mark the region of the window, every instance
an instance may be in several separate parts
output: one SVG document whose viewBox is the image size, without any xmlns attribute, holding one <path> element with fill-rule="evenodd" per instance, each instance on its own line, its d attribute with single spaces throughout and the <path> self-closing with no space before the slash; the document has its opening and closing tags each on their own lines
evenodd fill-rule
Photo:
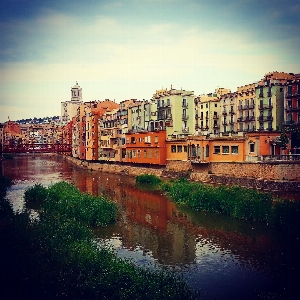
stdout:
<svg viewBox="0 0 300 300">
<path fill-rule="evenodd" d="M 158 150 L 155 150 L 155 158 L 158 158 Z"/>
<path fill-rule="evenodd" d="M 147 158 L 147 150 L 145 148 L 144 153 L 144 158 Z"/>
<path fill-rule="evenodd" d="M 182 152 L 182 145 L 178 145 L 177 148 L 177 152 L 180 153 Z"/>
<path fill-rule="evenodd" d="M 250 150 L 251 153 L 255 152 L 255 144 L 253 143 L 251 143 L 249 144 Z"/>
<path fill-rule="evenodd" d="M 234 154 L 238 154 L 238 146 L 231 146 L 231 153 Z"/>
<path fill-rule="evenodd" d="M 187 152 L 187 146 L 184 146 L 184 152 Z"/>
<path fill-rule="evenodd" d="M 176 145 L 171 145 L 171 153 L 176 153 Z"/>
<path fill-rule="evenodd" d="M 206 150 L 205 148 L 206 153 L 206 157 L 209 157 L 209 145 L 206 145 Z"/>
<path fill-rule="evenodd" d="M 229 146 L 222 146 L 222 153 L 228 154 L 229 152 Z"/>
<path fill-rule="evenodd" d="M 158 143 L 158 136 L 155 136 L 154 138 L 154 142 L 157 143 Z"/>
<path fill-rule="evenodd" d="M 142 151 L 138 150 L 137 151 L 137 157 L 140 158 L 140 152 Z"/>
<path fill-rule="evenodd" d="M 136 150 L 132 150 L 132 156 L 135 157 L 136 157 Z"/>
<path fill-rule="evenodd" d="M 150 148 L 148 152 L 148 157 L 151 158 L 152 158 L 152 150 Z"/>
<path fill-rule="evenodd" d="M 220 146 L 214 146 L 214 154 L 220 154 Z"/>
</svg>

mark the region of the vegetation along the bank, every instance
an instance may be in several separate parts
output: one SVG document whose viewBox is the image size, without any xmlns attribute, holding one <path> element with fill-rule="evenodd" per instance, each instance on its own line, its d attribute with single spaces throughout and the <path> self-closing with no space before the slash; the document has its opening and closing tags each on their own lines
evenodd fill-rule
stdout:
<svg viewBox="0 0 300 300">
<path fill-rule="evenodd" d="M 184 178 L 162 182 L 160 186 L 175 203 L 181 205 L 187 205 L 197 211 L 204 211 L 216 213 L 220 213 L 241 219 L 264 222 L 271 226 L 275 226 L 289 231 L 295 233 L 300 233 L 300 203 L 281 199 L 273 199 L 271 194 L 239 186 L 214 186 L 196 182 L 191 182 Z M 143 182 L 147 183 L 147 175 L 143 175 Z M 138 175 L 135 182 L 140 182 Z M 155 180 L 151 178 L 155 175 L 149 176 L 153 182 Z"/>
<path fill-rule="evenodd" d="M 1 250 L 0 260 L 2 271 L 0 277 L 2 285 L 0 299 L 163 299 L 195 299 L 196 295 L 182 278 L 168 271 L 143 269 L 134 265 L 129 261 L 118 258 L 113 250 L 107 246 L 99 245 L 94 238 L 91 226 L 102 226 L 115 222 L 117 215 L 117 205 L 102 197 L 94 197 L 90 195 L 81 193 L 73 186 L 65 182 L 59 182 L 47 188 L 37 184 L 25 191 L 25 204 L 28 208 L 32 203 L 39 206 L 37 218 L 32 218 L 29 209 L 25 209 L 22 213 L 14 214 L 8 201 L 1 197 L 0 229 L 1 239 L 6 241 Z"/>
</svg>

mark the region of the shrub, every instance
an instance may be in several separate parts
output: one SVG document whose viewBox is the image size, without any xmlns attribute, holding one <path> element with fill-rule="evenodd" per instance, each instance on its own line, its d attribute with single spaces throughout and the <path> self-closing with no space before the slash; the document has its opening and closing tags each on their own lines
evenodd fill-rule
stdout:
<svg viewBox="0 0 300 300">
<path fill-rule="evenodd" d="M 163 181 L 160 178 L 155 175 L 151 174 L 144 174 L 136 176 L 136 183 L 141 184 L 153 185 L 157 185 L 161 183 Z"/>
<path fill-rule="evenodd" d="M 32 202 L 40 203 L 44 202 L 47 196 L 47 190 L 42 184 L 38 183 L 33 186 L 26 189 L 24 195 L 25 203 Z"/>
</svg>

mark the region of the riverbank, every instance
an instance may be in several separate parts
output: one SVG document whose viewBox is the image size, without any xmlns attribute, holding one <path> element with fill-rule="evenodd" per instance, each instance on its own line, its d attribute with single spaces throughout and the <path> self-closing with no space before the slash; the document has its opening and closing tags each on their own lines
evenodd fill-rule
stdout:
<svg viewBox="0 0 300 300">
<path fill-rule="evenodd" d="M 240 172 L 236 172 L 237 177 L 230 174 L 217 173 L 218 168 L 215 166 L 211 167 L 215 172 L 210 171 L 206 163 L 204 166 L 199 164 L 195 166 L 191 165 L 190 162 L 171 163 L 164 167 L 159 167 L 128 165 L 105 163 L 98 163 L 85 161 L 68 156 L 62 156 L 68 161 L 82 168 L 88 169 L 92 171 L 97 171 L 125 175 L 134 177 L 139 175 L 146 174 L 156 175 L 161 178 L 175 179 L 182 177 L 192 181 L 197 181 L 205 183 L 224 185 L 237 185 L 260 190 L 276 192 L 300 192 L 300 180 L 290 180 L 268 179 L 264 177 L 255 176 L 251 177 L 245 176 Z M 265 173 L 269 173 L 267 171 L 271 172 L 275 164 L 269 165 L 264 164 Z M 231 163 L 231 167 L 228 163 L 227 168 L 235 168 L 239 167 L 235 163 Z M 294 176 L 299 176 L 298 170 L 294 170 Z"/>
</svg>

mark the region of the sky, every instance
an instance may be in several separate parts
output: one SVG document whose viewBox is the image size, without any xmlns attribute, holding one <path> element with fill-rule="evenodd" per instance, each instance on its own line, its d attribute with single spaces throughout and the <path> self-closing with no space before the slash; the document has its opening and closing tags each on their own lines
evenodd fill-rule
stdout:
<svg viewBox="0 0 300 300">
<path fill-rule="evenodd" d="M 61 102 L 71 100 L 71 89 L 77 81 L 82 89 L 83 101 L 112 99 L 118 102 L 128 99 L 151 99 L 156 90 L 170 87 L 192 91 L 197 95 L 210 93 L 219 87 L 230 88 L 233 92 L 239 86 L 253 83 L 263 78 L 266 73 L 275 71 L 300 74 L 300 0 L 281 1 L 273 0 L 105 0 L 87 0 L 83 1 L 69 0 L 0 0 L 0 122 L 37 117 L 48 117 L 60 115 Z"/>
</svg>

